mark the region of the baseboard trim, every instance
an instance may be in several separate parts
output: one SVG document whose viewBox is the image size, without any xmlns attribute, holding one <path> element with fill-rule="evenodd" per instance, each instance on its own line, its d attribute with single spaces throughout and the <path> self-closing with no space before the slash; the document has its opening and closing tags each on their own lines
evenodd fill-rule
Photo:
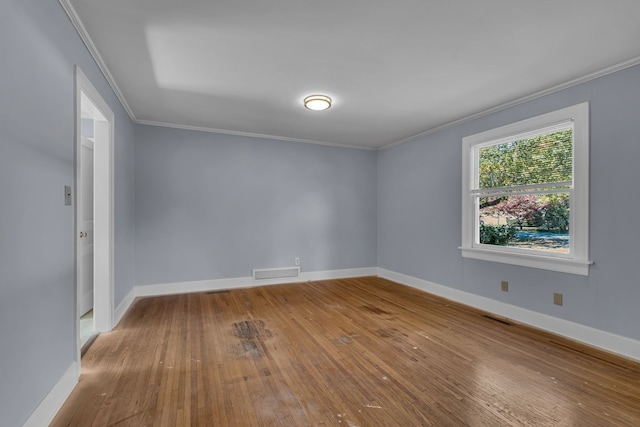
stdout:
<svg viewBox="0 0 640 427">
<path fill-rule="evenodd" d="M 283 280 L 276 279 L 256 282 L 250 276 L 246 277 L 137 286 L 131 290 L 115 310 L 115 325 L 119 322 L 130 307 L 136 297 L 156 296 L 206 291 L 244 288 L 277 284 L 369 276 L 377 276 L 390 280 L 482 310 L 608 351 L 636 360 L 640 362 L 640 341 L 621 336 L 505 303 L 382 268 L 371 267 L 340 270 L 309 272 L 301 273 L 300 277 Z M 78 362 L 73 362 L 47 395 L 23 425 L 23 427 L 37 427 L 49 424 L 67 399 L 78 382 L 80 370 Z"/>
<path fill-rule="evenodd" d="M 120 321 L 131 305 L 135 299 L 136 295 L 136 290 L 134 286 L 130 291 L 116 308 L 114 314 L 114 327 L 117 326 Z"/>
<path fill-rule="evenodd" d="M 410 276 L 384 269 L 378 267 L 378 276 L 409 286 L 485 311 L 525 324 L 598 348 L 640 361 L 640 341 L 607 332 L 569 321 L 508 304 Z"/>
<path fill-rule="evenodd" d="M 40 427 L 49 425 L 73 390 L 79 379 L 79 367 L 77 362 L 73 362 L 60 379 L 49 392 L 46 396 L 23 425 L 23 427 Z"/>
<path fill-rule="evenodd" d="M 361 268 L 337 270 L 310 272 L 306 272 L 301 274 L 302 281 L 312 281 L 336 279 L 371 276 L 378 276 L 378 267 L 370 267 L 368 268 Z"/>
<path fill-rule="evenodd" d="M 368 276 L 379 276 L 406 285 L 525 324 L 636 360 L 640 362 L 640 341 L 618 335 L 576 323 L 459 290 L 382 268 L 371 267 L 351 269 L 310 272 L 303 272 L 297 278 L 254 281 L 251 276 L 234 278 L 170 283 L 136 286 L 119 305 L 116 311 L 116 324 L 120 321 L 136 297 L 156 296 L 197 292 L 236 289 L 278 284 Z"/>
<path fill-rule="evenodd" d="M 135 297 L 157 296 L 208 291 L 236 289 L 270 285 L 334 279 L 367 276 L 375 276 L 379 273 L 377 267 L 370 267 L 368 268 L 362 268 L 308 272 L 301 272 L 300 276 L 289 278 L 271 279 L 256 281 L 250 276 L 224 279 L 168 283 L 148 285 L 135 286 Z"/>
</svg>

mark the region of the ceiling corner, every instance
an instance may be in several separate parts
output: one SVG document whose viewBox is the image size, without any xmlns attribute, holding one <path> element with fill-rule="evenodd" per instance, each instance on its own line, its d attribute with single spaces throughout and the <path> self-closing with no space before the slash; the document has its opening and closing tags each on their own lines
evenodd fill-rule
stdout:
<svg viewBox="0 0 640 427">
<path fill-rule="evenodd" d="M 105 62 L 102 58 L 91 38 L 88 33 L 75 9 L 69 0 L 59 0 L 59 2 L 69 18 L 84 44 L 111 88 L 132 121 L 137 123 L 137 120 L 131 108 L 127 102 L 122 92 L 119 88 L 114 79 Z"/>
</svg>

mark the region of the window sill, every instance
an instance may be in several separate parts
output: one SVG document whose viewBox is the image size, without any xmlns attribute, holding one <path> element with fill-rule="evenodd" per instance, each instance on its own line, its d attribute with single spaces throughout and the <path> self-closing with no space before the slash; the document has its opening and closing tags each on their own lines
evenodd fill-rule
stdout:
<svg viewBox="0 0 640 427">
<path fill-rule="evenodd" d="M 587 260 L 580 260 L 525 254 L 507 252 L 476 248 L 470 248 L 460 247 L 463 257 L 528 267 L 579 275 L 588 276 L 589 272 L 589 266 L 594 262 Z"/>
</svg>

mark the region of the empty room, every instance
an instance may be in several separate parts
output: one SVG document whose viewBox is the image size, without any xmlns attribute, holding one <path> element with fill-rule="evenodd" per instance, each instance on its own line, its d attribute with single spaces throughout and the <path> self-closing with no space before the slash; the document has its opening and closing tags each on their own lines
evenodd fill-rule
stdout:
<svg viewBox="0 0 640 427">
<path fill-rule="evenodd" d="M 0 25 L 0 426 L 640 426 L 640 189 L 640 3 L 632 0 L 486 1 L 296 1 L 5 0 Z"/>
</svg>

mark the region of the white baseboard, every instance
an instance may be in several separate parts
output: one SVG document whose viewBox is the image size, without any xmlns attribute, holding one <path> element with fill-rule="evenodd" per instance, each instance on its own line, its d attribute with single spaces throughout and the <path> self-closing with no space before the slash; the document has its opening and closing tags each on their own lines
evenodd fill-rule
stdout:
<svg viewBox="0 0 640 427">
<path fill-rule="evenodd" d="M 23 427 L 37 427 L 48 426 L 71 393 L 78 382 L 79 376 L 79 368 L 77 362 L 73 362 L 67 370 L 42 401 L 23 425 Z"/>
<path fill-rule="evenodd" d="M 287 283 L 303 282 L 313 280 L 322 280 L 377 275 L 378 270 L 376 267 L 364 268 L 300 273 L 299 278 L 277 279 L 254 281 L 251 276 L 237 278 L 184 282 L 140 286 L 136 286 L 128 293 L 115 310 L 114 315 L 114 326 L 118 324 L 135 299 L 136 297 L 165 295 L 206 291 L 233 289 Z M 80 372 L 79 364 L 75 361 L 65 373 L 22 427 L 39 427 L 48 425 L 55 416 L 62 405 L 68 397 L 78 381 Z"/>
<path fill-rule="evenodd" d="M 135 286 L 125 297 L 121 303 L 116 307 L 114 314 L 114 328 L 118 324 L 135 299 L 136 295 L 136 291 Z"/>
<path fill-rule="evenodd" d="M 378 267 L 371 267 L 369 268 L 361 268 L 337 270 L 310 272 L 303 272 L 301 275 L 301 280 L 293 280 L 290 282 L 311 281 L 337 279 L 350 278 L 354 277 L 377 276 L 378 274 Z"/>
<path fill-rule="evenodd" d="M 148 285 L 135 286 L 135 296 L 140 297 L 169 295 L 228 289 L 234 289 L 255 286 L 252 277 L 243 277 L 241 278 L 217 279 L 210 280 L 179 282 L 167 283 Z"/>
<path fill-rule="evenodd" d="M 206 291 L 234 289 L 266 285 L 369 276 L 379 276 L 433 294 L 538 328 L 596 347 L 640 361 L 640 341 L 621 336 L 505 303 L 385 269 L 373 267 L 365 268 L 312 272 L 304 272 L 297 278 L 254 281 L 250 276 L 246 277 L 137 286 L 133 288 L 115 310 L 115 324 L 120 321 L 136 297 L 165 295 Z M 78 382 L 79 376 L 79 365 L 74 361 L 23 425 L 23 427 L 38 427 L 48 425 L 53 419 Z"/>
<path fill-rule="evenodd" d="M 608 351 L 622 355 L 640 362 L 640 341 L 635 340 L 548 315 L 536 312 L 477 295 L 434 283 L 421 279 L 384 269 L 378 268 L 378 276 L 409 286 L 467 305 L 525 324 Z"/>
<path fill-rule="evenodd" d="M 376 276 L 379 270 L 375 267 L 369 268 L 363 268 L 309 272 L 302 272 L 298 277 L 275 279 L 271 279 L 255 281 L 251 276 L 235 278 L 169 283 L 135 286 L 135 297 L 150 296 L 155 296 L 208 291 L 236 289 L 269 285 L 291 283 L 365 276 Z"/>
</svg>

